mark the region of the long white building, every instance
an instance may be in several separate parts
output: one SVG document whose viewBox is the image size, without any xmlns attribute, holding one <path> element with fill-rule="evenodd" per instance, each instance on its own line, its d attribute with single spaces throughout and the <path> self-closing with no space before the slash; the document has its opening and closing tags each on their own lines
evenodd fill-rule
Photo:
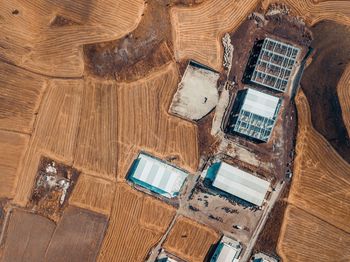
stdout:
<svg viewBox="0 0 350 262">
<path fill-rule="evenodd" d="M 187 176 L 187 173 L 154 157 L 151 156 L 144 153 L 140 153 L 138 157 L 134 162 L 133 166 L 130 172 L 129 171 L 128 179 L 138 185 L 148 189 L 153 192 L 157 193 L 165 197 L 170 198 L 177 196 Z"/>
<path fill-rule="evenodd" d="M 233 195 L 253 204 L 258 206 L 262 205 L 270 185 L 270 183 L 249 173 L 228 164 L 222 161 L 218 170 L 215 178 L 212 184 L 215 187 L 223 191 Z"/>
</svg>

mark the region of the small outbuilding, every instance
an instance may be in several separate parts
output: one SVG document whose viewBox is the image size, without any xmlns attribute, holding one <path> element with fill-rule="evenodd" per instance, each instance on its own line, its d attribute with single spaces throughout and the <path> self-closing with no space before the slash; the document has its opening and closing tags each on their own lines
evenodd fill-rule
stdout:
<svg viewBox="0 0 350 262">
<path fill-rule="evenodd" d="M 213 181 L 212 185 L 216 188 L 244 200 L 257 206 L 261 206 L 263 203 L 268 190 L 270 186 L 269 182 L 240 169 L 224 162 L 221 162 L 215 177 Z"/>
<path fill-rule="evenodd" d="M 180 191 L 183 184 L 187 177 L 187 173 L 176 167 L 157 158 L 152 156 L 145 153 L 140 153 L 138 157 L 134 162 L 130 171 L 128 175 L 128 180 L 136 184 L 137 185 L 168 198 L 172 198 L 177 196 Z"/>
</svg>

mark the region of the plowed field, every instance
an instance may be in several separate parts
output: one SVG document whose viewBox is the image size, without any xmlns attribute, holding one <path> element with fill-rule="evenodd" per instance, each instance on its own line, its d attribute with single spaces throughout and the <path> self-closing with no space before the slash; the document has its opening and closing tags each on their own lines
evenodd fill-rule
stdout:
<svg viewBox="0 0 350 262">
<path fill-rule="evenodd" d="M 118 183 L 116 187 L 116 192 L 108 229 L 100 252 L 99 261 L 144 261 L 149 251 L 160 239 L 167 229 L 175 214 L 175 209 L 167 205 L 160 201 L 136 191 L 129 186 L 123 183 Z"/>
<path fill-rule="evenodd" d="M 49 0 L 27 1 L 2 1 L 0 12 L 1 22 L 0 47 L 0 58 L 35 72 L 48 75 L 62 77 L 78 77 L 83 74 L 84 66 L 82 45 L 92 43 L 112 40 L 121 37 L 134 29 L 140 21 L 145 2 L 141 0 L 126 1 L 118 0 L 87 1 L 83 0 L 71 1 L 66 0 L 60 1 Z"/>
<path fill-rule="evenodd" d="M 118 86 L 118 99 L 117 103 L 118 121 L 118 141 L 123 146 L 119 148 L 119 159 L 123 162 L 124 155 L 127 156 L 130 154 L 129 148 L 144 150 L 164 158 L 171 156 L 176 156 L 174 163 L 193 172 L 197 168 L 198 160 L 197 133 L 197 127 L 193 124 L 182 120 L 167 113 L 172 97 L 177 88 L 177 84 L 179 79 L 178 72 L 174 63 L 170 63 L 157 72 L 152 74 L 146 78 L 129 84 L 122 84 Z M 118 169 L 118 177 L 124 177 L 127 171 Z"/>
<path fill-rule="evenodd" d="M 84 208 L 89 209 L 96 212 L 108 215 L 110 214 L 112 205 L 114 198 L 114 190 L 115 186 L 112 182 L 96 177 L 84 174 L 80 174 L 78 182 L 75 187 L 70 198 L 70 204 Z"/>
<path fill-rule="evenodd" d="M 14 133 L 6 131 L 0 131 L 0 198 L 5 197 L 9 198 L 13 197 L 16 184 L 16 175 L 17 169 L 24 154 L 29 138 L 27 135 L 23 135 L 18 133 Z"/>
<path fill-rule="evenodd" d="M 298 131 L 296 151 L 297 155 L 295 162 L 293 183 L 288 200 L 289 205 L 281 231 L 278 247 L 278 252 L 285 261 L 295 261 L 296 257 L 301 261 L 308 261 L 312 256 L 317 257 L 319 261 L 333 261 L 336 250 L 340 249 L 339 254 L 339 261 L 346 261 L 350 254 L 346 251 L 350 241 L 350 227 L 348 222 L 350 214 L 350 200 L 348 192 L 350 184 L 349 177 L 350 169 L 350 165 L 344 160 L 340 156 L 320 134 L 312 128 L 310 109 L 306 97 L 300 90 L 296 98 L 296 103 L 298 111 Z"/>
<path fill-rule="evenodd" d="M 5 63 L 0 63 L 0 86 L 1 90 L 0 95 L 0 129 L 8 130 L 26 133 L 31 133 L 35 117 L 44 91 L 47 83 L 45 78 Z"/>
<path fill-rule="evenodd" d="M 50 155 L 52 159 L 61 160 L 67 163 L 72 163 L 75 146 L 75 139 L 77 135 L 77 129 L 79 121 L 82 95 L 82 82 L 79 80 L 52 80 L 49 85 L 47 93 L 44 100 L 41 105 L 38 115 L 35 130 L 32 135 L 30 142 L 22 163 L 19 167 L 18 174 L 18 184 L 14 201 L 20 205 L 25 205 L 28 199 L 34 180 L 41 155 Z"/>
<path fill-rule="evenodd" d="M 171 11 L 171 20 L 173 28 L 173 33 L 174 53 L 176 59 L 182 59 L 191 58 L 208 65 L 218 70 L 221 68 L 223 52 L 221 42 L 221 38 L 225 32 L 234 31 L 260 3 L 265 10 L 271 3 L 286 3 L 291 7 L 292 11 L 303 18 L 312 25 L 321 20 L 327 19 L 348 24 L 350 23 L 350 10 L 348 1 L 318 1 L 308 0 L 304 1 L 294 0 L 287 0 L 283 1 L 269 0 L 260 1 L 254 0 L 237 0 L 233 1 L 219 0 L 209 0 L 195 7 L 174 7 Z"/>
<path fill-rule="evenodd" d="M 203 261 L 206 256 L 208 252 L 219 239 L 220 235 L 215 231 L 211 229 L 206 226 L 199 224 L 185 217 L 179 217 L 176 222 L 174 226 L 168 236 L 164 244 L 164 248 L 171 253 L 177 255 L 178 257 L 187 261 Z"/>
<path fill-rule="evenodd" d="M 348 134 L 350 134 L 350 88 L 349 90 L 350 84 L 350 64 L 349 64 L 343 74 L 339 82 L 338 83 L 337 91 L 340 104 L 342 109 L 342 113 L 344 124 L 347 130 Z"/>
<path fill-rule="evenodd" d="M 350 237 L 348 233 L 296 207 L 290 204 L 285 213 L 285 219 L 289 223 L 285 223 L 280 238 L 284 240 L 279 247 L 280 254 L 284 260 L 282 261 L 314 261 L 316 257 L 318 261 L 334 261 L 345 262 L 350 260 L 350 252 L 349 248 L 350 242 Z"/>
</svg>

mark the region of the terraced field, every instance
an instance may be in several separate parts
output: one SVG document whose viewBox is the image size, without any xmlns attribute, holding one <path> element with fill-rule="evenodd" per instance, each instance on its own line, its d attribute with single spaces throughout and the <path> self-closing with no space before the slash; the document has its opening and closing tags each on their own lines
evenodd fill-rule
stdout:
<svg viewBox="0 0 350 262">
<path fill-rule="evenodd" d="M 123 183 L 117 183 L 116 192 L 112 212 L 110 218 L 109 225 L 101 250 L 98 261 L 143 261 L 147 255 L 149 250 L 158 242 L 167 229 L 175 214 L 175 209 L 151 197 L 145 195 L 132 189 L 127 185 Z"/>
<path fill-rule="evenodd" d="M 349 261 L 350 257 L 350 249 L 349 251 L 350 240 L 349 233 L 342 230 L 292 205 L 289 205 L 285 214 L 285 219 L 289 223 L 285 223 L 280 238 L 284 240 L 279 247 L 279 251 L 284 261 L 313 261 L 316 255 L 318 261 L 337 261 L 342 262 Z"/>
<path fill-rule="evenodd" d="M 0 48 L 0 58 L 24 68 L 42 74 L 59 77 L 79 77 L 83 74 L 84 66 L 82 45 L 90 43 L 107 41 L 119 38 L 133 30 L 139 23 L 144 6 L 144 1 L 140 0 L 126 1 L 119 0 L 87 1 L 82 0 L 74 1 L 46 1 L 42 0 L 34 1 L 23 1 L 15 0 L 1 3 L 0 16 L 2 20 L 0 41 L 3 48 Z"/>
<path fill-rule="evenodd" d="M 220 71 L 222 60 L 221 36 L 226 32 L 235 30 L 248 15 L 261 4 L 263 8 L 275 1 L 223 0 L 168 0 L 160 3 L 167 19 L 167 37 L 151 40 L 159 22 L 147 2 L 142 0 L 57 1 L 53 0 L 22 1 L 14 0 L 0 2 L 0 198 L 9 198 L 8 205 L 17 207 L 8 222 L 0 251 L 0 257 L 8 261 L 20 260 L 37 261 L 47 256 L 49 260 L 79 258 L 84 260 L 113 261 L 143 261 L 167 231 L 176 214 L 176 208 L 131 188 L 125 181 L 125 176 L 137 154 L 143 150 L 192 172 L 197 170 L 199 161 L 198 144 L 198 126 L 168 114 L 169 106 L 180 79 L 179 69 L 184 59 L 194 59 Z M 331 250 L 349 246 L 349 223 L 350 204 L 348 191 L 350 167 L 312 127 L 306 98 L 301 92 L 297 98 L 300 117 L 295 179 L 279 244 L 279 252 L 286 262 L 296 257 L 302 261 L 316 256 L 325 261 L 331 259 Z M 39 162 L 42 155 L 79 170 L 81 174 L 67 204 L 66 210 L 56 224 L 41 216 L 24 210 L 27 206 L 37 173 Z M 147 8 L 154 27 L 142 38 L 156 43 L 146 58 L 138 53 L 133 65 L 116 75 L 114 71 L 108 72 L 110 81 L 98 78 L 86 70 L 83 52 L 84 45 L 102 44 L 111 41 L 118 41 L 122 50 L 124 42 L 141 23 Z M 208 251 L 221 235 L 217 232 L 188 218 L 179 216 L 162 247 L 187 261 L 203 261 Z M 350 10 L 346 1 L 286 0 L 294 12 L 312 24 L 327 18 L 350 26 Z M 350 71 L 349 66 L 338 85 L 339 100 L 343 109 L 343 119 L 349 132 L 349 83 Z M 345 261 L 349 258 L 348 252 L 334 253 Z M 68 245 L 69 253 L 63 249 L 62 241 Z M 310 253 L 300 250 L 310 245 Z M 324 246 L 325 241 L 332 242 L 332 247 Z M 119 52 L 112 46 L 107 50 Z M 141 35 L 143 31 L 141 26 L 137 32 Z M 136 51 L 130 45 L 127 50 Z"/>
<path fill-rule="evenodd" d="M 281 1 L 271 0 L 255 1 L 243 0 L 228 1 L 222 0 L 209 0 L 196 7 L 175 7 L 171 9 L 171 16 L 173 28 L 173 37 L 175 58 L 180 60 L 182 59 L 191 58 L 208 65 L 218 70 L 221 68 L 223 51 L 220 39 L 226 31 L 234 31 L 250 13 L 260 5 L 266 10 L 271 3 L 285 3 L 290 6 L 293 12 L 306 20 L 311 25 L 325 19 L 333 20 L 341 23 L 350 24 L 350 16 L 349 3 L 346 1 L 318 1 L 308 0 L 304 1 L 294 0 L 287 0 Z"/>
<path fill-rule="evenodd" d="M 185 217 L 179 217 L 176 222 L 168 236 L 164 244 L 164 248 L 169 252 L 176 255 L 182 259 L 189 261 L 197 261 L 199 262 L 204 260 L 208 252 L 214 244 L 218 241 L 220 236 L 217 232 L 206 226 L 195 222 Z"/>
<path fill-rule="evenodd" d="M 350 254 L 345 247 L 350 243 L 350 227 L 348 221 L 350 214 L 350 198 L 348 191 L 350 184 L 349 178 L 350 166 L 346 161 L 342 159 L 339 155 L 321 135 L 314 130 L 311 123 L 311 118 L 310 109 L 306 97 L 300 90 L 296 98 L 296 103 L 298 111 L 298 131 L 296 151 L 297 156 L 295 160 L 293 183 L 288 200 L 288 206 L 281 232 L 278 245 L 278 252 L 285 261 L 293 261 L 297 256 L 300 261 L 307 261 L 313 256 L 317 256 L 320 261 L 331 261 L 334 257 L 334 246 L 330 246 L 322 248 L 323 243 L 330 243 L 335 244 L 343 251 L 339 253 L 339 261 L 345 261 L 350 258 Z M 305 246 L 308 247 L 306 253 Z"/>
<path fill-rule="evenodd" d="M 339 82 L 338 83 L 337 90 L 340 106 L 341 104 L 342 111 L 343 121 L 349 135 L 350 133 L 350 92 L 349 88 L 350 84 L 350 64 L 349 64 L 343 74 Z"/>
</svg>

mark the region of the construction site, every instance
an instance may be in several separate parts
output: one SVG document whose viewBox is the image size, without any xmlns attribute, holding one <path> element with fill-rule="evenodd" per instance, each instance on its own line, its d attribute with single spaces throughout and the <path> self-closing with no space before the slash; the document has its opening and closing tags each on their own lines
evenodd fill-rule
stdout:
<svg viewBox="0 0 350 262">
<path fill-rule="evenodd" d="M 347 142 L 349 129 L 347 91 L 350 75 L 348 50 L 350 18 L 348 5 L 338 0 L 333 11 L 331 1 L 287 1 L 283 3 L 271 1 L 180 0 L 128 1 L 116 0 L 60 2 L 51 1 L 0 3 L 0 213 L 0 261 L 46 261 L 249 262 L 312 261 L 316 256 L 321 261 L 346 261 L 349 257 L 350 234 L 348 222 L 350 217 Z M 330 83 L 324 70 L 319 69 L 327 61 L 336 83 Z M 336 105 L 319 106 L 316 99 L 331 100 L 336 96 Z M 319 75 L 321 92 L 314 96 L 316 85 L 315 75 Z M 333 48 L 328 52 L 328 43 L 339 44 L 340 54 Z M 338 41 L 322 39 L 322 32 L 327 32 Z M 328 123 L 325 119 L 332 116 L 332 108 L 337 116 Z M 315 116 L 321 112 L 325 115 L 318 121 Z M 310 252 L 303 251 L 304 246 L 310 246 Z M 334 21 L 318 22 L 326 18 Z"/>
</svg>

